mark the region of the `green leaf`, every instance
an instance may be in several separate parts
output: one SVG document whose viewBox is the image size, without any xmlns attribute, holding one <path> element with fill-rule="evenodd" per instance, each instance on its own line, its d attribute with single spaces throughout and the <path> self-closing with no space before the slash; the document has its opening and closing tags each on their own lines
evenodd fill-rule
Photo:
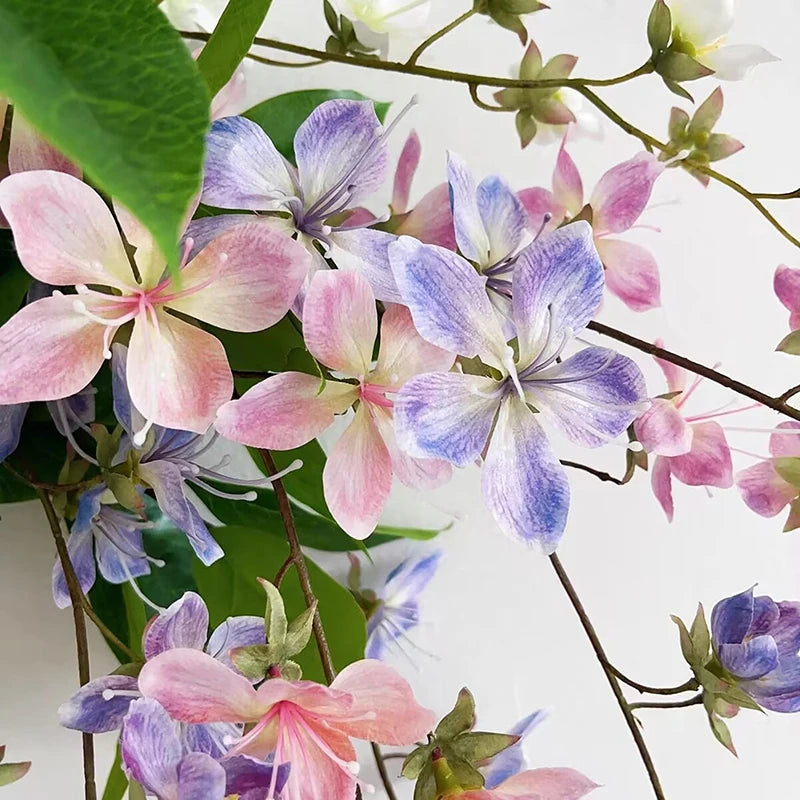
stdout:
<svg viewBox="0 0 800 800">
<path fill-rule="evenodd" d="M 205 134 L 209 119 L 208 91 L 185 45 L 153 0 L 117 0 L 106 2 L 0 0 L 0 28 L 3 40 L 3 55 L 0 61 L 0 89 L 51 143 L 86 170 L 93 182 L 126 205 L 151 232 L 170 263 L 177 268 L 179 229 L 190 201 L 200 186 Z"/>
<path fill-rule="evenodd" d="M 288 556 L 288 545 L 278 537 L 276 528 L 272 532 L 234 526 L 215 529 L 214 534 L 227 556 L 207 568 L 195 559 L 195 574 L 197 585 L 209 608 L 212 626 L 219 624 L 229 616 L 245 614 L 261 616 L 264 608 L 264 594 L 257 581 L 257 577 L 274 577 Z M 319 603 L 319 611 L 335 666 L 340 670 L 350 663 L 363 658 L 366 641 L 366 624 L 364 616 L 351 594 L 312 562 L 306 558 L 312 587 Z M 306 605 L 296 572 L 293 568 L 286 575 L 280 587 L 288 617 L 297 617 L 305 610 Z M 323 682 L 324 675 L 316 648 L 309 647 L 297 658 L 306 679 Z"/>
<path fill-rule="evenodd" d="M 36 499 L 37 497 L 36 491 L 0 465 L 0 504 L 20 502 Z"/>
<path fill-rule="evenodd" d="M 4 786 L 9 785 L 21 779 L 26 775 L 30 768 L 31 762 L 11 762 L 0 764 L 0 786 Z"/>
<path fill-rule="evenodd" d="M 122 770 L 121 761 L 121 752 L 118 744 L 116 749 L 115 758 L 106 781 L 105 788 L 102 796 L 102 800 L 121 800 L 123 797 L 128 786 L 128 780 Z"/>
<path fill-rule="evenodd" d="M 295 133 L 301 124 L 316 107 L 327 100 L 338 99 L 369 100 L 365 96 L 355 91 L 315 89 L 286 93 L 267 100 L 244 112 L 244 116 L 259 124 L 270 137 L 278 151 L 290 160 L 294 161 L 293 141 Z M 383 121 L 391 104 L 373 101 L 378 118 Z"/>
<path fill-rule="evenodd" d="M 791 485 L 800 488 L 800 457 L 781 457 L 773 460 L 772 463 L 778 475 Z"/>
<path fill-rule="evenodd" d="M 32 280 L 31 276 L 22 267 L 16 255 L 10 229 L 0 228 L 0 324 L 2 324 L 18 311 Z"/>
<path fill-rule="evenodd" d="M 239 64 L 247 55 L 271 5 L 272 0 L 229 0 L 210 38 L 197 59 L 197 65 L 208 85 L 212 98 L 229 81 Z"/>
<path fill-rule="evenodd" d="M 795 330 L 785 336 L 777 346 L 775 350 L 793 355 L 800 355 L 800 330 Z"/>
<path fill-rule="evenodd" d="M 148 619 L 148 611 L 143 602 L 135 592 L 129 583 L 121 584 L 128 635 L 128 645 L 136 655 L 142 657 L 142 638 Z"/>
<path fill-rule="evenodd" d="M 435 731 L 436 739 L 451 739 L 459 734 L 469 730 L 474 726 L 476 720 L 474 699 L 468 688 L 464 687 L 459 692 L 455 706 L 438 724 Z"/>
</svg>

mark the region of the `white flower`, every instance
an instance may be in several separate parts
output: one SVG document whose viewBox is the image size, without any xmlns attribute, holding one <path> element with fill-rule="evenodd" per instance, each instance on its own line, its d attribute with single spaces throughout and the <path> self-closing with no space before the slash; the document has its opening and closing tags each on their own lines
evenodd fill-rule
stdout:
<svg viewBox="0 0 800 800">
<path fill-rule="evenodd" d="M 198 31 L 209 33 L 213 31 L 220 17 L 226 6 L 226 0 L 162 0 L 160 7 L 174 27 L 181 30 Z"/>
<path fill-rule="evenodd" d="M 390 36 L 415 34 L 425 27 L 431 7 L 431 0 L 330 0 L 338 11 L 353 22 L 355 31 L 359 41 L 367 47 L 380 51 L 381 58 L 385 58 L 388 53 Z"/>
<path fill-rule="evenodd" d="M 604 137 L 605 132 L 603 124 L 603 118 L 584 99 L 577 91 L 569 88 L 564 88 L 557 91 L 554 96 L 570 110 L 575 118 L 575 122 L 564 125 L 548 124 L 537 120 L 537 134 L 533 141 L 537 145 L 549 145 L 562 140 L 566 131 L 569 142 L 581 139 L 589 139 L 600 142 Z"/>
<path fill-rule="evenodd" d="M 742 80 L 755 65 L 780 60 L 764 48 L 757 45 L 726 45 L 727 36 L 734 23 L 734 0 L 667 0 L 671 11 L 675 40 L 682 44 L 686 52 L 702 64 L 715 71 L 716 77 L 721 80 Z"/>
</svg>

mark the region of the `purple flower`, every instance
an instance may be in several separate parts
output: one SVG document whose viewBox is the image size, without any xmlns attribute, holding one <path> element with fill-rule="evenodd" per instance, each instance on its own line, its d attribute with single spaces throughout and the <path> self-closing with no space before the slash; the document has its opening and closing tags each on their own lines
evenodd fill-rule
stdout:
<svg viewBox="0 0 800 800">
<path fill-rule="evenodd" d="M 166 610 L 152 619 L 144 632 L 142 649 L 146 661 L 166 651 L 175 648 L 188 648 L 206 652 L 231 669 L 236 670 L 228 655 L 233 648 L 266 643 L 264 618 L 254 616 L 231 617 L 216 628 L 207 643 L 209 619 L 207 607 L 201 597 L 193 592 L 187 592 Z M 100 733 L 120 728 L 133 700 L 141 696 L 136 677 L 120 674 L 112 674 L 89 682 L 59 708 L 59 718 L 62 726 L 90 733 Z M 226 723 L 186 724 L 180 727 L 180 735 L 186 752 L 197 751 L 217 757 L 228 751 L 227 740 L 237 738 L 242 734 L 237 725 Z"/>
<path fill-rule="evenodd" d="M 153 794 L 160 800 L 222 800 L 233 793 L 243 800 L 260 800 L 271 786 L 279 792 L 288 778 L 289 764 L 281 764 L 273 781 L 273 765 L 245 756 L 235 756 L 220 762 L 207 753 L 187 750 L 178 725 L 157 701 L 147 698 L 139 698 L 132 702 L 124 719 L 120 745 L 123 764 L 127 774 L 139 783 L 148 794 Z"/>
<path fill-rule="evenodd" d="M 546 712 L 538 709 L 521 720 L 508 731 L 509 734 L 520 737 L 516 743 L 493 758 L 488 767 L 483 770 L 486 789 L 493 789 L 509 778 L 521 772 L 527 768 L 527 763 L 522 748 L 525 738 L 546 718 Z"/>
<path fill-rule="evenodd" d="M 711 619 L 712 640 L 716 654 L 722 666 L 737 679 L 738 686 L 763 707 L 773 711 L 792 713 L 800 710 L 800 602 L 776 602 L 766 596 L 753 596 L 753 589 L 744 592 L 721 601 L 714 607 Z"/>
<path fill-rule="evenodd" d="M 584 329 L 600 306 L 603 289 L 603 268 L 593 243 L 591 226 L 580 221 L 538 238 L 516 258 L 512 316 L 517 335 L 517 349 L 510 348 L 486 291 L 486 280 L 462 256 L 403 236 L 390 249 L 391 266 L 421 337 L 470 361 L 470 372 L 428 373 L 413 378 L 404 385 L 395 399 L 395 422 L 399 445 L 412 456 L 444 459 L 460 467 L 483 458 L 483 498 L 502 529 L 513 538 L 552 554 L 564 532 L 569 506 L 569 486 L 565 471 L 551 448 L 538 419 L 548 420 L 573 442 L 594 448 L 620 435 L 640 412 L 646 399 L 644 380 L 636 363 L 610 349 L 590 346 L 561 361 L 565 348 Z"/>
<path fill-rule="evenodd" d="M 319 241 L 327 251 L 335 244 L 355 256 L 379 300 L 399 301 L 389 265 L 387 249 L 395 236 L 348 222 L 347 215 L 384 183 L 390 167 L 385 138 L 400 116 L 384 131 L 370 101 L 330 100 L 319 105 L 297 130 L 294 141 L 297 169 L 286 161 L 260 126 L 244 117 L 226 117 L 213 123 L 208 138 L 202 201 L 221 208 L 255 211 L 289 212 L 292 226 L 317 258 L 317 267 L 327 267 L 312 244 Z M 225 228 L 252 217 L 221 215 L 195 223 L 188 229 L 196 244 Z"/>
</svg>

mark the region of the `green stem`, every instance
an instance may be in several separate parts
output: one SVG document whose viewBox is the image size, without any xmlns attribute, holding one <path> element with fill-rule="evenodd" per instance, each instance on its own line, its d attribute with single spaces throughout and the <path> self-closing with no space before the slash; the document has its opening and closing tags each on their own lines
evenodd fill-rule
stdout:
<svg viewBox="0 0 800 800">
<path fill-rule="evenodd" d="M 633 703 L 629 705 L 631 711 L 648 708 L 672 709 L 690 707 L 695 705 L 699 705 L 703 703 L 703 695 L 702 692 L 684 701 L 660 702 L 647 702 Z"/>
<path fill-rule="evenodd" d="M 407 66 L 413 66 L 425 50 L 430 46 L 476 14 L 476 9 L 472 8 L 458 17 L 423 41 L 413 52 L 407 61 L 405 62 Z"/>
<path fill-rule="evenodd" d="M 492 112 L 503 112 L 507 113 L 515 111 L 513 109 L 505 108 L 505 107 L 488 104 L 481 100 L 478 94 L 478 85 L 470 83 L 469 88 L 470 96 L 474 104 L 480 109 Z"/>
<path fill-rule="evenodd" d="M 647 686 L 631 680 L 610 663 L 605 666 L 622 682 L 642 693 L 657 695 L 673 695 L 695 690 L 699 688 L 698 682 L 693 677 L 680 686 L 664 688 Z"/>
</svg>

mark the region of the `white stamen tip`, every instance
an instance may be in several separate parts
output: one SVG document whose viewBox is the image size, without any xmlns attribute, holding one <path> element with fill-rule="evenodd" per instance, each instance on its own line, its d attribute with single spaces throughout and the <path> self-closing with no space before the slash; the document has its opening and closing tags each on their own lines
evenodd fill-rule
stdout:
<svg viewBox="0 0 800 800">
<path fill-rule="evenodd" d="M 134 446 L 141 447 L 144 445 L 146 438 L 146 431 L 142 430 L 134 434 L 133 439 Z"/>
<path fill-rule="evenodd" d="M 285 471 L 287 473 L 293 471 L 300 470 L 303 466 L 303 461 L 300 459 L 294 459 L 288 466 Z"/>
<path fill-rule="evenodd" d="M 87 310 L 86 306 L 84 302 L 80 300 L 75 300 L 73 303 L 73 309 L 79 313 L 83 313 Z"/>
<path fill-rule="evenodd" d="M 409 105 L 412 106 L 418 105 L 420 102 L 419 95 L 415 94 L 410 98 Z"/>
<path fill-rule="evenodd" d="M 153 557 L 147 556 L 147 560 L 155 566 L 159 568 L 163 568 L 166 563 L 164 560 Z M 153 526 L 148 526 L 147 530 L 148 529 Z"/>
<path fill-rule="evenodd" d="M 229 735 L 225 735 L 222 739 L 222 743 L 227 747 L 231 746 L 237 741 L 236 737 Z"/>
<path fill-rule="evenodd" d="M 256 500 L 258 496 L 255 491 L 250 491 L 241 495 L 241 499 L 247 501 L 251 502 Z"/>
<path fill-rule="evenodd" d="M 328 225 L 322 225 L 321 228 L 321 233 L 326 236 L 330 235 L 332 231 L 332 227 Z"/>
<path fill-rule="evenodd" d="M 227 253 L 223 252 L 219 254 L 219 259 L 221 263 L 226 263 L 229 257 Z"/>
<path fill-rule="evenodd" d="M 104 349 L 103 354 L 104 359 L 109 360 L 113 359 L 112 358 L 112 353 L 110 349 Z"/>
<path fill-rule="evenodd" d="M 102 698 L 106 701 L 112 700 L 115 696 L 115 692 L 110 689 L 105 689 L 102 693 Z"/>
<path fill-rule="evenodd" d="M 59 290 L 55 290 L 52 292 L 52 296 L 61 297 L 65 296 L 63 295 L 65 294 L 61 291 Z"/>
<path fill-rule="evenodd" d="M 644 449 L 643 445 L 637 441 L 633 441 L 626 444 L 627 449 L 633 452 L 642 452 Z"/>
<path fill-rule="evenodd" d="M 359 762 L 355 761 L 351 761 L 346 764 L 348 770 L 354 775 L 358 775 L 360 771 L 360 766 Z"/>
</svg>

